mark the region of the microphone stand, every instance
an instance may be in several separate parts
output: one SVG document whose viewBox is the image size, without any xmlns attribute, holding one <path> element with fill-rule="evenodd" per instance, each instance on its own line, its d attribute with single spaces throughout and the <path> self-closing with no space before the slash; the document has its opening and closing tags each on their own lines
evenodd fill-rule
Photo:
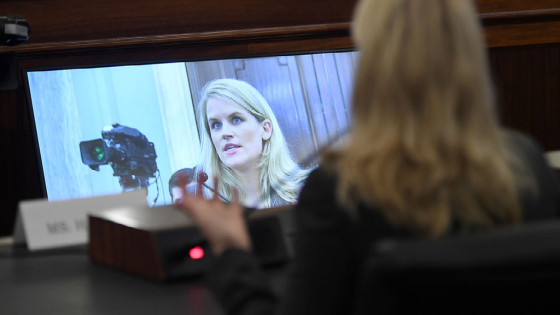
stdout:
<svg viewBox="0 0 560 315">
<path fill-rule="evenodd" d="M 215 193 L 226 202 L 228 203 L 232 202 L 216 190 L 212 188 L 204 182 L 200 183 L 206 188 Z M 243 207 L 244 211 L 243 210 L 245 218 L 248 218 L 251 214 L 257 210 L 256 208 L 252 207 Z"/>
<path fill-rule="evenodd" d="M 231 201 L 221 194 L 216 190 L 207 185 L 206 183 L 202 182 L 202 185 L 211 191 L 215 193 L 225 201 L 229 203 L 230 201 L 231 203 Z"/>
</svg>

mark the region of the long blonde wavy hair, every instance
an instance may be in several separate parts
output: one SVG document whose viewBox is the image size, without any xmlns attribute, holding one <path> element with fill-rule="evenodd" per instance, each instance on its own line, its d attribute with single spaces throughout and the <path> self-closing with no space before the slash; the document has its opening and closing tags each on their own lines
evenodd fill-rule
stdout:
<svg viewBox="0 0 560 315">
<path fill-rule="evenodd" d="M 482 31 L 471 0 L 363 0 L 358 4 L 353 23 L 353 37 L 361 53 L 354 94 L 353 107 L 354 128 L 347 146 L 336 155 L 335 164 L 339 178 L 338 195 L 339 201 L 355 215 L 359 202 L 378 207 L 395 227 L 414 233 L 435 236 L 446 233 L 454 222 L 459 222 L 463 230 L 478 229 L 502 223 L 506 224 L 519 222 L 521 217 L 516 184 L 517 174 L 523 171 L 508 147 L 505 134 L 498 125 L 495 113 L 493 92 Z"/>
<path fill-rule="evenodd" d="M 261 193 L 265 207 L 272 207 L 290 204 L 296 200 L 301 183 L 308 175 L 309 171 L 300 168 L 293 158 L 278 122 L 268 103 L 264 98 L 254 87 L 247 83 L 236 79 L 218 79 L 208 83 L 203 89 L 198 108 L 198 121 L 202 147 L 202 151 L 197 170 L 206 172 L 210 178 L 217 176 L 219 180 L 218 191 L 231 200 L 233 187 L 238 189 L 241 203 L 245 198 L 246 194 L 234 170 L 222 163 L 216 151 L 211 138 L 207 115 L 207 103 L 210 98 L 217 97 L 231 101 L 245 109 L 260 122 L 266 119 L 270 120 L 272 127 L 272 134 L 270 138 L 263 142 L 263 149 L 258 167 L 260 171 L 260 181 Z M 207 198 L 211 198 L 211 193 L 206 189 L 204 193 Z"/>
</svg>

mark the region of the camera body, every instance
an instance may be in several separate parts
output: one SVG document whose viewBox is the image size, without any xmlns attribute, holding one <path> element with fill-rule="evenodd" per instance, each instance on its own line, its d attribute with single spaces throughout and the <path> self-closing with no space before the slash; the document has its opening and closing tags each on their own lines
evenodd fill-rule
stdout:
<svg viewBox="0 0 560 315">
<path fill-rule="evenodd" d="M 120 183 L 124 191 L 128 188 L 136 189 L 138 185 L 143 186 L 147 186 L 148 178 L 155 178 L 158 170 L 156 162 L 157 155 L 153 143 L 148 141 L 145 135 L 144 135 L 136 129 L 116 124 L 102 128 L 102 139 L 98 139 L 80 142 L 80 149 L 82 162 L 93 170 L 99 171 L 99 165 L 110 165 L 113 169 L 113 176 L 120 176 Z"/>
</svg>

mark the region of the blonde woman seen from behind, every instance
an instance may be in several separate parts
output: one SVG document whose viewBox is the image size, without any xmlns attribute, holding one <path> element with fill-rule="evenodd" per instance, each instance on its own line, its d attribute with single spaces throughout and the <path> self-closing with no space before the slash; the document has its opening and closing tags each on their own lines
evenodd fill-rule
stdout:
<svg viewBox="0 0 560 315">
<path fill-rule="evenodd" d="M 447 232 L 453 219 L 458 219 L 465 230 L 485 228 L 498 224 L 510 224 L 519 222 L 521 218 L 517 193 L 519 183 L 531 181 L 507 140 L 512 136 L 497 125 L 488 64 L 482 34 L 476 14 L 469 1 L 363 1 L 357 10 L 353 31 L 354 38 L 362 54 L 353 101 L 354 133 L 347 148 L 340 153 L 335 168 L 339 177 L 338 198 L 353 213 L 359 201 L 377 206 L 394 226 L 419 234 L 437 236 Z M 376 12 L 376 19 L 371 18 L 368 12 Z"/>
</svg>

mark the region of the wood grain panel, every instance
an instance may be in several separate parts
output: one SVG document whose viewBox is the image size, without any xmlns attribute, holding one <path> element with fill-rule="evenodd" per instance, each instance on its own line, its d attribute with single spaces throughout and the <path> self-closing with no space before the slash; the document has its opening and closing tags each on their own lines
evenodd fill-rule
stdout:
<svg viewBox="0 0 560 315">
<path fill-rule="evenodd" d="M 125 0 L 117 2 L 102 0 L 93 2 L 69 0 L 33 0 L 29 1 L 0 1 L 0 12 L 7 14 L 21 14 L 31 22 L 32 34 L 27 44 L 14 48 L 0 48 L 0 50 L 15 50 L 23 53 L 36 52 L 63 52 L 79 49 L 98 49 L 110 51 L 116 47 L 130 46 L 135 49 L 140 49 L 144 46 L 178 46 L 211 41 L 234 41 L 241 36 L 248 40 L 268 39 L 281 36 L 293 38 L 300 36 L 318 37 L 322 36 L 335 37 L 342 31 L 347 37 L 355 1 L 334 0 L 274 1 L 237 0 L 227 3 L 215 0 L 201 2 L 172 0 Z M 508 25 L 524 23 L 560 22 L 560 3 L 556 0 L 523 1 L 497 0 L 477 0 L 478 8 L 485 26 Z M 502 37 L 510 38 L 518 34 L 518 40 L 511 45 L 543 44 L 556 41 L 557 25 L 536 25 L 528 27 L 533 30 L 524 34 L 524 26 L 511 28 L 493 28 L 488 36 L 491 47 L 504 46 Z M 540 36 L 548 37 L 541 41 Z"/>
<path fill-rule="evenodd" d="M 43 194 L 39 168 L 40 166 L 33 139 L 33 132 L 30 127 L 29 118 L 24 98 L 23 86 L 14 91 L 3 91 L 0 95 L 0 148 L 0 173 L 3 179 L 0 185 L 0 199 L 4 202 L 0 208 L 0 235 L 11 235 L 18 203 L 21 200 L 42 198 Z"/>
<path fill-rule="evenodd" d="M 553 8 L 560 8 L 560 3 L 556 0 L 540 0 L 536 1 L 516 0 L 475 0 L 478 8 L 479 12 L 484 13 L 492 13 L 509 12 L 520 11 L 541 10 Z"/>
<path fill-rule="evenodd" d="M 560 149 L 560 44 L 552 45 L 496 48 L 490 50 L 490 57 L 497 93 L 500 115 L 504 124 L 509 127 L 526 132 L 536 138 L 544 147 L 547 151 Z"/>
<path fill-rule="evenodd" d="M 534 23 L 514 24 L 489 26 L 485 28 L 485 31 L 488 47 L 497 47 L 520 46 L 560 43 L 560 18 L 556 21 Z"/>
<path fill-rule="evenodd" d="M 156 281 L 163 281 L 199 275 L 206 272 L 214 259 L 209 246 L 200 233 L 189 221 L 172 207 L 160 207 L 156 215 L 151 208 L 141 208 L 137 207 L 112 210 L 89 216 L 89 256 L 92 261 L 111 268 Z M 259 211 L 249 216 L 247 225 L 256 260 L 263 266 L 286 263 L 291 257 L 291 237 L 293 229 L 291 206 Z M 190 259 L 188 250 L 196 246 L 201 247 L 205 254 L 199 259 Z"/>
<path fill-rule="evenodd" d="M 233 1 L 213 0 L 200 1 L 188 0 L 122 0 L 118 1 L 106 0 L 89 1 L 85 0 L 34 0 L 30 1 L 0 1 L 0 13 L 5 14 L 19 14 L 27 18 L 31 25 L 32 33 L 30 44 L 36 44 L 88 40 L 102 40 L 110 38 L 120 38 L 208 32 L 213 31 L 279 27 L 288 26 L 337 23 L 350 21 L 354 6 L 356 0 L 281 0 L 237 0 Z"/>
<path fill-rule="evenodd" d="M 348 51 L 352 45 L 349 37 L 345 36 L 340 37 L 318 38 L 286 38 L 275 40 L 239 41 L 215 43 L 194 43 L 182 45 L 149 45 L 141 47 L 131 46 L 114 47 L 97 49 L 80 49 L 49 52 L 50 51 L 36 51 L 19 53 L 19 69 L 44 68 L 58 68 L 94 65 L 129 64 L 182 61 L 189 61 L 251 56 L 275 55 L 322 51 Z"/>
<path fill-rule="evenodd" d="M 26 57 L 36 57 L 53 54 L 53 52 L 65 54 L 85 50 L 89 52 L 106 51 L 110 52 L 114 50 L 129 48 L 134 50 L 165 47 L 172 48 L 180 48 L 184 46 L 226 43 L 231 44 L 242 42 L 256 42 L 264 40 L 268 42 L 275 41 L 303 39 L 314 39 L 340 37 L 347 37 L 349 33 L 349 23 L 334 23 L 332 24 L 297 26 L 232 30 L 177 34 L 171 34 L 155 36 L 139 36 L 123 38 L 110 38 L 95 40 L 86 40 L 40 43 L 29 42 L 19 46 L 11 47 L 0 47 L 0 51 L 16 51 Z"/>
</svg>

